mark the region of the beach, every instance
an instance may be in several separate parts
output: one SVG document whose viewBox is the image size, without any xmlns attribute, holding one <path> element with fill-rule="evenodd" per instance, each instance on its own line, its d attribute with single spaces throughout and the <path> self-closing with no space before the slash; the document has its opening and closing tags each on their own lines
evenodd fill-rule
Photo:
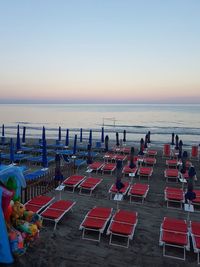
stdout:
<svg viewBox="0 0 200 267">
<path fill-rule="evenodd" d="M 103 178 L 102 182 L 94 191 L 91 196 L 80 195 L 77 189 L 74 193 L 70 193 L 66 190 L 62 191 L 61 199 L 76 201 L 73 212 L 69 212 L 58 222 L 56 231 L 52 230 L 54 226 L 53 222 L 44 221 L 40 236 L 27 250 L 25 254 L 17 258 L 12 266 L 60 266 L 108 266 L 112 267 L 129 266 L 147 266 L 150 264 L 153 266 L 197 266 L 197 255 L 192 250 L 186 253 L 186 261 L 177 260 L 169 258 L 163 257 L 162 253 L 162 249 L 159 245 L 160 226 L 164 217 L 167 216 L 180 219 L 187 219 L 187 213 L 180 209 L 167 208 L 164 199 L 164 188 L 171 185 L 177 187 L 181 187 L 180 183 L 166 183 L 164 176 L 164 171 L 166 168 L 166 159 L 162 157 L 162 151 L 160 147 L 156 156 L 157 162 L 154 167 L 153 174 L 148 183 L 150 187 L 147 197 L 144 204 L 129 203 L 129 198 L 125 197 L 123 201 L 119 202 L 119 209 L 138 212 L 138 221 L 133 238 L 130 242 L 129 248 L 125 248 L 109 245 L 109 237 L 104 230 L 100 243 L 82 239 L 82 232 L 79 227 L 88 211 L 95 206 L 105 207 L 109 207 L 113 208 L 113 213 L 117 208 L 116 201 L 109 199 L 108 192 L 110 187 L 115 181 L 115 176 L 110 174 L 92 173 L 91 176 L 96 177 Z M 199 162 L 193 161 L 197 171 L 198 180 L 195 184 L 195 189 L 200 188 L 200 184 L 199 179 L 200 175 L 198 166 Z M 47 194 L 54 197 L 59 200 L 59 192 L 53 190 Z M 199 221 L 199 214 L 195 212 L 190 214 L 190 219 Z M 81 167 L 78 173 L 83 175 L 87 175 L 85 167 Z M 147 183 L 147 179 L 142 179 L 141 183 Z M 102 160 L 102 156 L 100 153 L 97 159 Z M 134 177 L 133 182 L 138 182 L 138 178 Z M 128 182 L 129 177 L 121 179 Z"/>
</svg>

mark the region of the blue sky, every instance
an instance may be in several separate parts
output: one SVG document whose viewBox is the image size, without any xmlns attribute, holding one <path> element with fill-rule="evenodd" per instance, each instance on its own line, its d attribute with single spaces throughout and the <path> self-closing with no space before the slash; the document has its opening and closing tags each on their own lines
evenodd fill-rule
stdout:
<svg viewBox="0 0 200 267">
<path fill-rule="evenodd" d="M 0 48 L 0 103 L 7 103 L 105 103 L 200 103 L 200 15 L 200 1 L 196 0 L 138 1 L 101 0 L 41 1 L 8 1 L 0 1 L 0 33 L 1 37 Z"/>
</svg>

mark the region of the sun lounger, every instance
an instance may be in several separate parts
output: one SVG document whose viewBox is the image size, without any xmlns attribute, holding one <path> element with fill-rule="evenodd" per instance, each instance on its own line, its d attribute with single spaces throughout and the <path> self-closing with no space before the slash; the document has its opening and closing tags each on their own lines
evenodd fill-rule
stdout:
<svg viewBox="0 0 200 267">
<path fill-rule="evenodd" d="M 95 207 L 89 211 L 86 215 L 79 228 L 81 230 L 83 230 L 82 235 L 82 239 L 83 239 L 100 242 L 101 236 L 105 229 L 109 220 L 110 220 L 112 213 L 113 208 L 99 207 Z M 97 238 L 86 235 L 86 231 L 88 235 L 89 233 L 94 232 L 98 233 L 98 237 Z"/>
<path fill-rule="evenodd" d="M 152 157 L 144 157 L 143 160 L 144 164 L 147 165 L 152 166 L 153 167 L 156 163 L 156 158 Z"/>
<path fill-rule="evenodd" d="M 41 170 L 37 170 L 30 173 L 25 174 L 24 177 L 26 181 L 29 181 L 38 179 L 44 176 L 48 173 L 48 170 L 40 169 Z"/>
<path fill-rule="evenodd" d="M 192 190 L 195 192 L 196 196 L 196 197 L 193 201 L 192 199 L 192 204 L 193 204 L 195 209 L 200 208 L 200 190 Z"/>
<path fill-rule="evenodd" d="M 149 179 L 152 175 L 153 171 L 153 168 L 151 167 L 140 167 L 138 171 L 139 179 L 142 177 L 147 177 L 148 179 L 149 181 Z"/>
<path fill-rule="evenodd" d="M 197 264 L 200 264 L 200 222 L 190 221 L 190 233 L 192 240 L 193 249 L 196 254 L 197 252 Z"/>
<path fill-rule="evenodd" d="M 61 219 L 68 211 L 72 210 L 73 206 L 77 203 L 72 201 L 66 200 L 59 200 L 51 204 L 40 214 L 44 220 L 48 220 L 53 221 L 55 222 L 54 229 L 55 231 L 57 224 Z"/>
<path fill-rule="evenodd" d="M 164 144 L 163 148 L 163 152 L 162 157 L 165 158 L 171 158 L 172 153 L 171 155 L 171 149 L 170 144 Z"/>
<path fill-rule="evenodd" d="M 108 161 L 112 161 L 113 155 L 115 154 L 108 152 L 106 153 L 105 153 L 104 157 L 103 155 L 104 162 L 108 163 Z"/>
<path fill-rule="evenodd" d="M 101 168 L 102 174 L 103 176 L 104 172 L 110 172 L 111 176 L 113 174 L 113 170 L 114 172 L 116 168 L 116 164 L 114 163 L 105 163 L 103 167 Z"/>
<path fill-rule="evenodd" d="M 128 195 L 129 197 L 130 195 L 130 204 L 132 201 L 132 199 L 141 199 L 141 200 L 143 204 L 149 190 L 149 185 L 147 184 L 136 183 L 132 185 L 129 190 Z"/>
<path fill-rule="evenodd" d="M 176 159 L 168 159 L 167 161 L 166 159 L 166 164 L 168 168 L 172 168 L 170 167 L 174 168 L 177 168 L 178 164 L 178 160 Z"/>
<path fill-rule="evenodd" d="M 165 200 L 167 203 L 167 208 L 169 207 L 169 203 L 178 203 L 180 204 L 180 208 L 182 208 L 182 204 L 183 204 L 185 200 L 184 199 L 184 192 L 182 188 L 176 188 L 170 187 L 166 187 L 164 191 L 164 194 Z"/>
<path fill-rule="evenodd" d="M 96 174 L 104 165 L 104 163 L 100 162 L 94 162 L 88 166 L 88 170 L 89 169 L 93 171 L 96 171 Z"/>
<path fill-rule="evenodd" d="M 110 198 L 111 199 L 113 198 L 113 194 L 114 195 L 117 193 L 124 195 L 123 196 L 127 194 L 128 190 L 129 190 L 130 184 L 129 182 L 123 182 L 124 186 L 118 193 L 118 189 L 117 189 L 115 184 L 112 184 L 109 190 Z"/>
<path fill-rule="evenodd" d="M 167 182 L 170 180 L 168 179 L 176 180 L 174 181 L 178 182 L 179 174 L 179 173 L 178 169 L 167 169 L 164 171 L 164 175 L 165 177 Z"/>
<path fill-rule="evenodd" d="M 34 157 L 30 157 L 27 159 L 30 163 L 35 164 L 42 164 L 43 163 L 43 159 L 42 156 L 36 156 Z M 48 164 L 54 162 L 55 158 L 56 157 L 52 157 L 48 156 L 47 158 L 47 162 Z"/>
<path fill-rule="evenodd" d="M 101 183 L 103 179 L 90 177 L 88 178 L 86 178 L 82 183 L 81 181 L 81 185 L 80 183 L 78 187 L 80 188 L 80 189 L 79 193 L 82 194 L 84 194 L 83 191 L 89 191 L 89 195 L 91 195 L 94 189 Z"/>
<path fill-rule="evenodd" d="M 148 149 L 147 149 L 146 154 L 146 156 L 151 157 L 155 157 L 157 155 L 157 151 L 155 150 L 150 149 L 152 150 Z"/>
<path fill-rule="evenodd" d="M 26 209 L 27 210 L 37 213 L 38 213 L 47 206 L 53 201 L 55 197 L 51 197 L 42 195 L 35 197 L 30 200 L 24 204 Z"/>
<path fill-rule="evenodd" d="M 115 162 L 119 160 L 123 162 L 128 158 L 126 157 L 128 156 L 119 154 L 115 154 L 112 156 L 112 160 Z"/>
<path fill-rule="evenodd" d="M 63 181 L 63 183 L 65 186 L 65 188 L 72 188 L 72 190 L 73 194 L 75 189 L 86 177 L 82 175 L 73 175 L 69 177 Z"/>
<path fill-rule="evenodd" d="M 193 145 L 191 149 L 190 158 L 191 160 L 195 160 L 199 161 L 199 150 L 198 146 L 194 145 Z"/>
<path fill-rule="evenodd" d="M 159 242 L 160 246 L 163 246 L 163 256 L 178 259 L 185 260 L 186 256 L 186 250 L 190 250 L 189 234 L 188 231 L 186 220 L 174 219 L 175 218 L 164 217 L 164 219 L 161 225 L 160 230 L 160 237 Z M 170 247 L 173 248 L 178 248 L 182 250 L 183 250 L 183 255 L 182 257 L 169 254 L 168 255 L 166 249 Z M 174 251 L 177 252 L 177 250 Z"/>
<path fill-rule="evenodd" d="M 128 175 L 126 174 L 130 175 L 128 174 L 132 174 L 136 175 L 138 169 L 136 168 L 138 167 L 132 168 L 130 168 L 129 165 L 125 165 L 127 166 L 124 166 L 122 170 L 123 176 Z"/>
<path fill-rule="evenodd" d="M 138 216 L 137 212 L 132 211 L 118 210 L 114 215 L 111 221 L 107 231 L 107 235 L 110 235 L 110 239 L 109 244 L 112 245 L 129 248 L 129 241 L 133 239 L 134 234 L 136 225 L 137 225 L 138 220 Z M 123 239 L 127 239 L 127 241 L 124 245 L 121 241 L 120 243 L 113 240 L 115 236 L 116 237 L 118 237 L 116 239 L 120 237 Z"/>
</svg>

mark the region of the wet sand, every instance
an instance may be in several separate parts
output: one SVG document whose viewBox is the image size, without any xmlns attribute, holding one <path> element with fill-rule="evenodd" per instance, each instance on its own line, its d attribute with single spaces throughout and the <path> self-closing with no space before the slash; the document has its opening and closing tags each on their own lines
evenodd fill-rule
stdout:
<svg viewBox="0 0 200 267">
<path fill-rule="evenodd" d="M 168 185 L 181 187 L 181 184 L 171 183 L 166 183 L 164 176 L 164 171 L 166 168 L 165 159 L 162 158 L 162 153 L 161 149 L 156 157 L 158 161 L 154 167 L 153 174 L 149 181 L 150 188 L 144 204 L 130 203 L 128 197 L 119 203 L 119 208 L 125 210 L 138 211 L 138 222 L 133 239 L 130 242 L 129 248 L 118 247 L 109 245 L 109 238 L 104 230 L 100 243 L 81 239 L 82 232 L 78 229 L 87 212 L 94 206 L 112 207 L 115 212 L 117 207 L 116 201 L 110 200 L 108 196 L 108 191 L 111 185 L 115 180 L 115 175 L 104 175 L 92 173 L 93 177 L 103 178 L 103 182 L 96 188 L 91 196 L 84 196 L 80 195 L 77 189 L 74 193 L 70 193 L 66 190 L 62 192 L 62 199 L 77 201 L 72 212 L 68 212 L 60 221 L 57 225 L 57 228 L 54 232 L 54 223 L 50 222 L 44 221 L 42 229 L 40 233 L 40 238 L 33 243 L 27 250 L 26 254 L 16 259 L 15 263 L 9 266 L 20 266 L 25 267 L 32 266 L 37 267 L 52 266 L 57 266 L 61 267 L 68 266 L 99 266 L 120 267 L 125 266 L 129 267 L 138 266 L 183 266 L 197 266 L 197 255 L 192 251 L 186 253 L 186 261 L 177 260 L 168 258 L 162 256 L 162 249 L 159 245 L 160 226 L 164 216 L 170 216 L 175 218 L 186 219 L 188 214 L 180 209 L 167 208 L 164 199 L 164 188 Z M 200 181 L 199 162 L 192 161 L 197 171 L 198 182 L 196 182 L 195 189 L 200 188 Z M 192 213 L 190 217 L 193 220 L 200 220 L 199 213 Z M 47 194 L 59 198 L 59 193 L 55 190 Z M 86 175 L 86 167 L 83 167 L 78 173 Z M 142 179 L 141 183 L 147 183 L 147 179 Z M 132 182 L 139 181 L 137 177 Z M 126 177 L 124 181 L 129 179 Z"/>
</svg>

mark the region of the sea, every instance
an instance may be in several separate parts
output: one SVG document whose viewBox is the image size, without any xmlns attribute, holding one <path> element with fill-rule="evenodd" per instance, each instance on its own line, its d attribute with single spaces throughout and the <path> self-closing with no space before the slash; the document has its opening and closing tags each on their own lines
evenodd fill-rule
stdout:
<svg viewBox="0 0 200 267">
<path fill-rule="evenodd" d="M 144 138 L 149 130 L 151 134 L 151 143 L 156 146 L 160 146 L 164 143 L 170 143 L 171 139 L 172 133 L 177 134 L 185 146 L 199 145 L 200 141 L 200 104 L 0 104 L 0 124 L 4 126 L 6 138 L 16 138 L 18 124 L 20 127 L 20 133 L 22 136 L 23 127 L 26 126 L 26 138 L 33 138 L 38 139 L 42 137 L 42 128 L 45 127 L 47 139 L 58 139 L 58 128 L 61 127 L 62 131 L 62 138 L 64 143 L 67 128 L 69 132 L 70 139 L 73 139 L 76 133 L 79 139 L 81 127 L 83 134 L 83 140 L 87 141 L 89 137 L 89 132 L 92 128 L 93 141 L 100 141 L 102 127 L 104 127 L 104 134 L 109 136 L 109 139 L 115 141 L 117 131 L 119 134 L 119 139 L 122 140 L 124 130 L 126 130 L 126 136 L 127 144 L 132 144 L 139 143 L 141 138 Z M 0 137 L 2 134 L 0 126 Z"/>
</svg>

